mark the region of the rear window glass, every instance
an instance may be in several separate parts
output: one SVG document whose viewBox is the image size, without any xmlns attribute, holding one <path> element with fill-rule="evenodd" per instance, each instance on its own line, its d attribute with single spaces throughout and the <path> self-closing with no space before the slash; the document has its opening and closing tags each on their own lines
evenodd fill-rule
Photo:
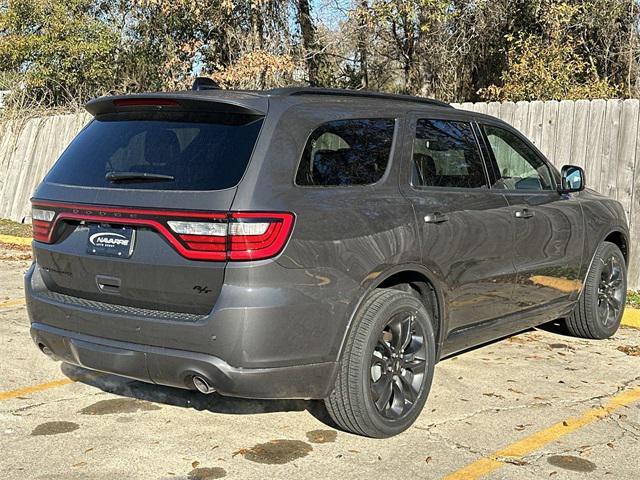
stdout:
<svg viewBox="0 0 640 480">
<path fill-rule="evenodd" d="M 322 125 L 313 132 L 307 141 L 296 176 L 296 184 L 303 186 L 340 186 L 373 184 L 382 178 L 388 163 L 393 140 L 395 121 L 391 119 L 356 119 L 332 121 Z"/>
<path fill-rule="evenodd" d="M 233 187 L 239 182 L 247 166 L 262 124 L 262 117 L 236 114 L 167 113 L 117 114 L 96 119 L 81 132 L 62 155 L 47 177 L 48 182 L 70 185 L 113 188 L 173 190 L 218 190 Z M 136 178 L 146 174 L 149 178 L 145 179 Z M 114 174 L 121 177 L 114 181 Z"/>
</svg>

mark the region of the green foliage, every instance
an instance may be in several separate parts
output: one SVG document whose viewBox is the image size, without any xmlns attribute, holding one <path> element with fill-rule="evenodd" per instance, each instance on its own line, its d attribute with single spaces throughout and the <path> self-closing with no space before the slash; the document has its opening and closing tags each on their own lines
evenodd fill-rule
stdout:
<svg viewBox="0 0 640 480">
<path fill-rule="evenodd" d="M 633 308 L 640 309 L 640 291 L 636 291 L 630 290 L 627 293 L 627 297 L 626 301 L 627 305 Z"/>
<path fill-rule="evenodd" d="M 99 20 L 96 5 L 91 0 L 14 0 L 0 10 L 0 63 L 4 72 L 10 72 L 23 88 L 36 100 L 55 105 L 85 98 L 88 93 L 93 94 L 104 92 L 113 88 L 116 67 L 115 61 L 118 37 L 112 28 Z"/>
<path fill-rule="evenodd" d="M 622 95 L 622 86 L 613 84 L 606 76 L 601 77 L 596 64 L 591 54 L 584 54 L 592 51 L 592 47 L 585 36 L 590 34 L 588 27 L 592 27 L 591 21 L 600 16 L 595 9 L 595 3 L 604 3 L 600 0 L 577 3 L 561 2 L 547 2 L 547 8 L 540 11 L 539 20 L 543 32 L 537 34 L 520 34 L 517 38 L 506 36 L 508 65 L 501 77 L 501 85 L 492 85 L 479 92 L 484 99 L 503 101 L 535 100 L 588 99 L 617 97 Z M 609 17 L 605 16 L 600 19 L 607 22 Z M 618 1 L 618 14 L 624 13 L 619 7 Z"/>
<path fill-rule="evenodd" d="M 547 44 L 538 37 L 528 36 L 513 41 L 509 56 L 513 59 L 502 77 L 502 86 L 493 85 L 480 91 L 484 99 L 497 101 L 544 100 L 615 98 L 621 94 L 621 88 L 612 85 L 605 79 L 599 79 L 596 70 L 588 65 L 576 52 L 571 44 L 554 42 Z"/>
</svg>

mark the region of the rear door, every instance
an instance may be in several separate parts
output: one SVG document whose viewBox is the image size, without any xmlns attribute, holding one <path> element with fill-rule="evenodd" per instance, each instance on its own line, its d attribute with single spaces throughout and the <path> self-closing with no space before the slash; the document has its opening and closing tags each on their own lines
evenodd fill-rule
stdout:
<svg viewBox="0 0 640 480">
<path fill-rule="evenodd" d="M 499 123 L 486 122 L 480 125 L 491 156 L 492 169 L 492 188 L 503 192 L 508 202 L 514 234 L 515 261 L 518 277 L 514 294 L 523 309 L 556 305 L 560 310 L 566 306 L 570 300 L 575 299 L 581 289 L 580 274 L 584 242 L 584 226 L 581 206 L 577 199 L 569 195 L 562 195 L 557 191 L 558 175 L 543 156 L 516 131 Z"/>
<path fill-rule="evenodd" d="M 192 108 L 164 99 L 155 104 L 146 99 L 139 103 L 104 110 L 78 135 L 49 173 L 34 195 L 35 256 L 47 292 L 72 298 L 103 302 L 122 306 L 194 314 L 206 314 L 212 309 L 223 282 L 226 261 L 228 213 L 238 184 L 248 164 L 263 121 L 262 115 L 223 104 L 208 103 Z"/>
<path fill-rule="evenodd" d="M 410 159 L 404 164 L 410 166 L 401 187 L 413 205 L 421 233 L 423 263 L 440 277 L 446 285 L 447 307 L 450 331 L 503 316 L 517 309 L 511 302 L 515 271 L 513 262 L 512 227 L 508 205 L 502 193 L 490 190 L 488 177 L 472 123 L 467 117 L 455 111 L 438 117 L 416 114 L 411 117 L 409 145 Z"/>
</svg>

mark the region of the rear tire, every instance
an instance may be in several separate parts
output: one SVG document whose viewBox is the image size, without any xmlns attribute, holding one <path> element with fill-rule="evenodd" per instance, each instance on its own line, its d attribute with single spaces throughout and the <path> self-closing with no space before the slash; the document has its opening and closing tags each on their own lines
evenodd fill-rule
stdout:
<svg viewBox="0 0 640 480">
<path fill-rule="evenodd" d="M 597 249 L 590 269 L 587 275 L 581 296 L 573 312 L 565 321 L 568 330 L 573 336 L 590 339 L 605 339 L 613 335 L 619 328 L 624 310 L 626 300 L 627 278 L 626 262 L 622 253 L 617 245 L 609 242 L 603 242 Z"/>
<path fill-rule="evenodd" d="M 406 292 L 390 289 L 377 289 L 366 298 L 355 317 L 353 325 L 347 337 L 339 370 L 332 393 L 324 400 L 327 411 L 338 426 L 346 431 L 374 438 L 383 438 L 395 435 L 407 429 L 420 414 L 430 390 L 435 364 L 435 337 L 430 314 L 417 296 Z"/>
</svg>

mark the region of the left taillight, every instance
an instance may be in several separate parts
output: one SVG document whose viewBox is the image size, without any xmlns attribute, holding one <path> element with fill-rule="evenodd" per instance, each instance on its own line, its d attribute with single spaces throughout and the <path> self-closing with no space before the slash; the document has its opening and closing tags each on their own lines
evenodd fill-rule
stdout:
<svg viewBox="0 0 640 480">
<path fill-rule="evenodd" d="M 56 212 L 52 210 L 36 207 L 32 207 L 32 218 L 33 238 L 37 241 L 46 243 L 50 243 L 51 235 L 51 231 L 56 214 Z"/>
</svg>

